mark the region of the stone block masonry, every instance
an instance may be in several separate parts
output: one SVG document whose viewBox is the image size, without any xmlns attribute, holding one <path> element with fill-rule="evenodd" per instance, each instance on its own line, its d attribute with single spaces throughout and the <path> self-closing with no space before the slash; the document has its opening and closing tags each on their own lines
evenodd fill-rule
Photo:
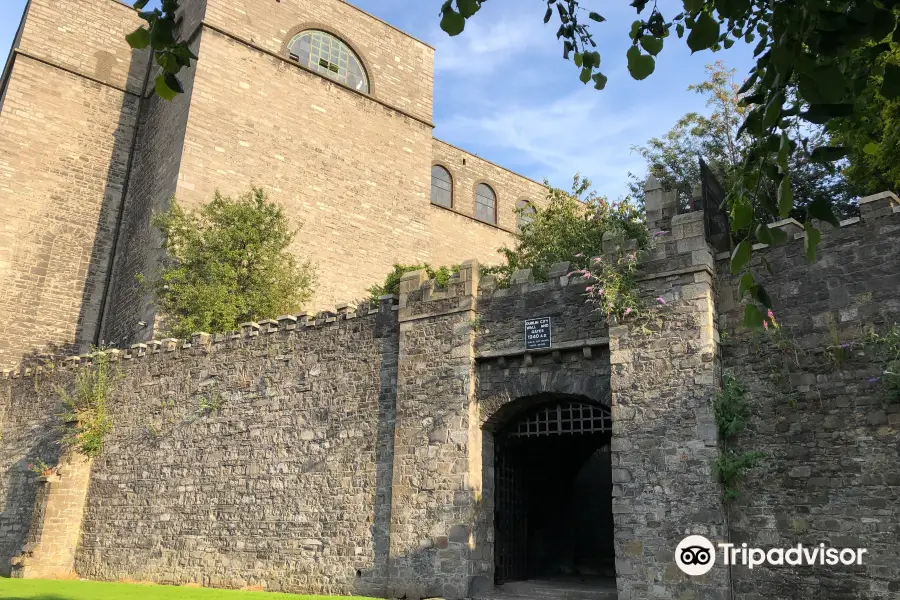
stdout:
<svg viewBox="0 0 900 600">
<path fill-rule="evenodd" d="M 676 193 L 665 192 L 652 177 L 646 187 L 647 223 L 651 233 L 663 232 L 640 278 L 640 290 L 650 306 L 648 324 L 623 323 L 609 327 L 613 426 L 612 465 L 617 581 L 620 600 L 694 598 L 712 600 L 731 598 L 729 569 L 719 565 L 704 576 L 691 578 L 680 571 L 674 561 L 674 549 L 686 535 L 702 535 L 714 541 L 728 537 L 726 515 L 713 466 L 720 447 L 712 404 L 720 386 L 712 263 L 712 257 L 702 233 L 703 212 L 676 215 Z"/>
<path fill-rule="evenodd" d="M 53 368 L 6 370 L 0 382 L 0 565 L 22 577 L 75 575 L 100 580 L 138 579 L 165 583 L 386 597 L 484 598 L 492 594 L 498 568 L 497 489 L 495 434 L 514 419 L 555 399 L 588 404 L 611 415 L 610 472 L 608 514 L 612 531 L 618 599 L 763 600 L 801 597 L 876 600 L 897 599 L 898 409 L 883 383 L 887 358 L 862 330 L 869 325 L 882 335 L 899 320 L 900 306 L 893 296 L 900 252 L 900 212 L 893 194 L 863 199 L 860 218 L 824 235 L 816 263 L 803 265 L 800 228 L 790 221 L 772 225 L 794 231 L 794 240 L 782 247 L 757 249 L 774 267 L 764 281 L 772 291 L 779 328 L 753 334 L 738 327 L 742 310 L 724 258 L 713 256 L 703 237 L 703 213 L 676 214 L 675 198 L 650 181 L 646 196 L 648 225 L 660 235 L 637 280 L 651 307 L 635 320 L 609 323 L 584 302 L 584 279 L 570 277 L 568 264 L 552 265 L 549 282 L 535 283 L 529 270 L 514 274 L 510 288 L 500 289 L 469 260 L 443 289 L 417 271 L 402 278 L 400 298 L 384 297 L 376 307 L 350 305 L 242 325 L 240 332 L 151 341 L 107 353 L 116 380 L 107 400 L 114 427 L 91 465 L 60 454 L 57 386 L 72 387 L 76 369 L 89 367 L 91 355 L 74 357 Z M 851 567 L 716 568 L 693 579 L 676 568 L 673 549 L 688 534 L 765 548 L 804 544 L 867 548 L 865 564 Z M 734 442 L 736 451 L 765 451 L 766 459 L 739 486 L 740 499 L 727 505 L 713 465 L 722 450 L 712 404 L 722 387 L 722 371 L 744 383 L 752 411 L 745 430 Z M 549 349 L 525 348 L 524 319 L 549 316 L 554 341 Z M 42 481 L 26 467 L 39 459 L 60 467 L 57 483 Z M 607 239 L 604 250 L 615 250 L 620 241 Z"/>
<path fill-rule="evenodd" d="M 900 416 L 900 401 L 886 386 L 887 354 L 878 344 L 867 343 L 869 329 L 881 335 L 900 324 L 900 203 L 894 195 L 885 193 L 860 200 L 860 218 L 846 221 L 837 229 L 822 223 L 822 240 L 813 264 L 806 264 L 802 228 L 789 221 L 779 225 L 791 234 L 788 244 L 756 250 L 752 269 L 774 300 L 773 312 L 780 329 L 750 332 L 741 327 L 744 307 L 736 299 L 737 280 L 729 274 L 727 257 L 717 260 L 717 295 L 719 299 L 719 330 L 727 334 L 721 353 L 724 371 L 744 386 L 753 411 L 746 430 L 738 439 L 740 451 L 763 451 L 767 456 L 742 485 L 742 495 L 730 510 L 731 541 L 761 547 L 819 546 L 868 549 L 863 566 L 839 567 L 823 566 L 733 570 L 735 597 L 745 599 L 815 597 L 882 600 L 900 598 Z M 763 258 L 773 267 L 770 275 L 762 263 Z"/>
<path fill-rule="evenodd" d="M 397 317 L 389 299 L 373 312 L 359 314 L 350 307 L 314 316 L 283 316 L 279 320 L 249 325 L 233 336 L 196 336 L 188 343 L 165 340 L 109 354 L 113 371 L 122 373 L 108 399 L 114 428 L 94 466 L 74 566 L 80 576 L 102 580 L 135 579 L 177 584 L 193 582 L 222 588 L 261 585 L 268 589 L 379 596 L 385 588 L 390 510 L 394 397 L 397 374 Z M 23 425 L 31 422 L 30 443 L 52 447 L 54 441 L 55 385 L 71 385 L 72 370 L 60 369 L 36 383 L 32 378 L 12 380 L 14 397 L 28 389 L 34 402 L 7 404 L 2 443 L 4 457 L 19 456 L 3 479 L 6 505 L 25 489 L 31 499 L 40 484 L 24 467 L 36 451 L 24 446 Z M 3 561 L 22 550 L 23 509 L 12 515 L 4 510 L 1 528 L 3 549 L 18 545 Z"/>
<path fill-rule="evenodd" d="M 309 308 L 319 310 L 351 298 L 361 298 L 398 263 L 452 265 L 474 256 L 486 264 L 498 261 L 497 248 L 511 244 L 516 200 L 527 197 L 540 204 L 547 192 L 540 184 L 432 139 L 434 49 L 342 0 L 184 0 L 180 32 L 201 60 L 180 76 L 187 92 L 170 103 L 154 97 L 147 51 L 132 52 L 123 37 L 143 22 L 129 6 L 116 0 L 31 0 L 0 91 L 0 287 L 11 291 L 0 300 L 0 367 L 12 367 L 41 355 L 83 352 L 101 342 L 125 345 L 153 338 L 158 309 L 136 276 L 154 277 L 161 259 L 161 239 L 151 225 L 152 214 L 165 210 L 174 196 L 190 210 L 210 201 L 217 190 L 227 195 L 245 194 L 253 185 L 264 188 L 300 229 L 292 250 L 317 266 L 318 284 Z M 297 32 L 323 30 L 345 42 L 361 60 L 371 86 L 364 94 L 292 60 L 287 47 Z M 452 211 L 430 204 L 430 166 L 437 160 L 468 159 L 468 166 L 452 167 L 461 178 L 459 210 Z M 500 198 L 497 227 L 473 219 L 474 182 L 490 180 Z"/>
</svg>

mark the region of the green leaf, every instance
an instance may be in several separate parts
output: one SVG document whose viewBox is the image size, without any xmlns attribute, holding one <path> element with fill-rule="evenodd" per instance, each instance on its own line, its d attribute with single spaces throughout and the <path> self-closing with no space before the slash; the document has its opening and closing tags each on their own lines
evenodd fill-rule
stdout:
<svg viewBox="0 0 900 600">
<path fill-rule="evenodd" d="M 732 254 L 730 265 L 731 274 L 736 275 L 749 262 L 752 250 L 752 246 L 749 240 L 745 239 L 736 246 Z"/>
<path fill-rule="evenodd" d="M 807 111 L 800 113 L 800 117 L 810 122 L 817 124 L 824 124 L 833 118 L 844 117 L 852 115 L 854 111 L 854 104 L 812 104 Z"/>
<path fill-rule="evenodd" d="M 755 329 L 763 327 L 763 323 L 766 319 L 766 318 L 756 305 L 748 304 L 745 307 L 743 325 L 748 328 Z"/>
<path fill-rule="evenodd" d="M 748 271 L 743 274 L 741 278 L 738 293 L 738 298 L 741 299 L 745 294 L 747 292 L 754 287 L 755 281 L 753 275 Z"/>
<path fill-rule="evenodd" d="M 581 53 L 575 53 L 573 57 L 573 61 L 576 66 L 580 68 L 582 68 L 584 55 Z"/>
<path fill-rule="evenodd" d="M 604 89 L 607 83 L 608 79 L 606 76 L 599 72 L 594 74 L 592 79 L 595 83 L 594 88 L 598 90 Z"/>
<path fill-rule="evenodd" d="M 589 66 L 581 70 L 582 71 L 579 78 L 582 83 L 587 84 L 591 80 L 592 70 Z"/>
<path fill-rule="evenodd" d="M 465 18 L 459 13 L 451 9 L 449 9 L 444 11 L 440 24 L 441 29 L 451 36 L 456 36 L 463 32 L 465 25 Z"/>
<path fill-rule="evenodd" d="M 589 14 L 589 18 L 597 22 L 603 22 L 607 20 L 604 17 L 599 14 L 595 12 L 590 12 Z"/>
<path fill-rule="evenodd" d="M 777 198 L 779 215 L 782 219 L 787 218 L 794 204 L 793 193 L 791 183 L 791 177 L 786 173 L 782 178 L 777 191 Z"/>
<path fill-rule="evenodd" d="M 552 17 L 553 13 L 552 7 L 548 7 L 544 17 L 544 22 L 545 24 L 549 22 Z"/>
<path fill-rule="evenodd" d="M 174 35 L 175 23 L 173 19 L 156 19 L 150 31 L 150 43 L 153 48 L 157 50 L 165 49 L 169 46 L 173 45 L 175 41 Z"/>
<path fill-rule="evenodd" d="M 641 54 L 639 49 L 635 46 L 631 46 L 626 54 L 628 62 L 628 69 L 633 78 L 637 80 L 643 80 L 653 73 L 655 66 L 655 61 L 652 56 Z"/>
<path fill-rule="evenodd" d="M 833 162 L 844 158 L 848 153 L 848 149 L 845 147 L 820 146 L 815 148 L 811 154 L 811 159 L 815 162 Z"/>
<path fill-rule="evenodd" d="M 150 37 L 150 32 L 142 26 L 133 32 L 124 37 L 132 49 L 143 49 L 150 45 L 151 38 Z"/>
<path fill-rule="evenodd" d="M 150 0 L 136 0 L 133 5 L 134 9 L 139 10 L 139 11 L 143 9 L 149 1 Z"/>
<path fill-rule="evenodd" d="M 678 23 L 676 26 L 676 32 L 679 38 L 679 39 L 683 38 L 685 31 L 685 27 L 683 23 Z"/>
<path fill-rule="evenodd" d="M 821 239 L 821 234 L 819 230 L 812 225 L 811 221 L 807 221 L 805 224 L 806 237 L 804 243 L 807 259 L 811 264 L 815 259 L 816 253 L 816 249 Z"/>
<path fill-rule="evenodd" d="M 154 88 L 157 95 L 164 100 L 172 101 L 178 94 L 177 90 L 170 87 L 166 81 L 167 75 L 171 75 L 168 73 L 159 75 L 156 79 Z"/>
<path fill-rule="evenodd" d="M 640 44 L 650 55 L 655 56 L 663 49 L 663 40 L 662 38 L 644 35 L 640 39 Z"/>
<path fill-rule="evenodd" d="M 757 227 L 755 232 L 757 240 L 761 243 L 769 245 L 774 245 L 774 239 L 769 228 L 766 224 L 759 224 Z"/>
<path fill-rule="evenodd" d="M 720 25 L 717 20 L 713 18 L 711 14 L 706 12 L 701 12 L 688 37 L 687 42 L 690 49 L 694 52 L 710 48 L 717 42 L 720 34 Z"/>
<path fill-rule="evenodd" d="M 890 100 L 900 97 L 900 66 L 892 64 L 886 64 L 881 93 L 884 97 Z"/>
<path fill-rule="evenodd" d="M 474 15 L 480 8 L 480 3 L 476 0 L 457 0 L 457 6 L 461 15 L 465 18 L 468 18 Z"/>
<path fill-rule="evenodd" d="M 754 85 L 758 78 L 758 72 L 754 69 L 752 73 L 745 81 L 739 90 L 737 95 L 742 95 L 747 93 Z"/>
<path fill-rule="evenodd" d="M 743 196 L 735 200 L 732 209 L 732 230 L 739 231 L 747 227 L 751 224 L 753 216 L 753 205 Z"/>
<path fill-rule="evenodd" d="M 699 11 L 703 8 L 704 0 L 683 0 L 683 5 L 686 12 L 691 13 L 695 13 Z"/>
<path fill-rule="evenodd" d="M 181 68 L 181 64 L 173 52 L 158 52 L 156 55 L 156 62 L 166 71 L 170 73 L 178 73 Z"/>
<path fill-rule="evenodd" d="M 783 91 L 778 91 L 770 100 L 766 108 L 763 119 L 763 125 L 764 129 L 768 129 L 776 124 L 780 118 L 784 102 L 785 96 Z"/>
<path fill-rule="evenodd" d="M 847 83 L 845 77 L 835 65 L 820 65 L 810 72 L 800 74 L 798 78 L 800 95 L 811 104 L 836 104 L 841 102 L 847 91 Z"/>
<path fill-rule="evenodd" d="M 635 20 L 632 24 L 630 31 L 630 36 L 632 40 L 636 40 L 638 35 L 639 35 L 643 28 L 643 21 L 639 20 Z"/>
<path fill-rule="evenodd" d="M 875 142 L 870 142 L 865 145 L 863 149 L 864 153 L 869 155 L 873 155 L 879 152 L 880 148 L 879 144 Z"/>
<path fill-rule="evenodd" d="M 840 223 L 833 211 L 833 207 L 830 201 L 825 198 L 817 197 L 814 201 L 809 204 L 807 208 L 807 213 L 809 217 L 823 221 L 828 223 L 835 227 L 839 227 Z"/>
</svg>

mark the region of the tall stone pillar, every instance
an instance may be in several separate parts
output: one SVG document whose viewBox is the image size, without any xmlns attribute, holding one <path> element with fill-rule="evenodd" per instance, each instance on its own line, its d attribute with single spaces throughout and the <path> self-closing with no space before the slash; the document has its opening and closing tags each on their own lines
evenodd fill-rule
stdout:
<svg viewBox="0 0 900 600">
<path fill-rule="evenodd" d="M 468 261 L 462 264 L 458 278 L 452 279 L 445 289 L 436 289 L 435 282 L 427 279 L 424 270 L 410 273 L 402 277 L 399 304 L 400 330 L 391 526 L 389 596 L 413 599 L 438 596 L 450 599 L 467 597 L 470 585 L 472 552 L 475 548 L 474 523 L 478 504 L 481 500 L 481 433 L 474 402 L 475 368 L 474 346 L 475 308 L 479 269 L 477 261 Z"/>
<path fill-rule="evenodd" d="M 650 304 L 643 314 L 610 327 L 611 378 L 613 429 L 612 449 L 613 491 L 618 600 L 679 599 L 703 600 L 731 598 L 729 569 L 718 564 L 704 576 L 690 577 L 681 572 L 675 562 L 675 546 L 689 534 L 703 535 L 715 544 L 727 537 L 726 514 L 713 465 L 718 454 L 718 437 L 712 405 L 720 386 L 713 290 L 713 257 L 705 239 L 702 212 L 676 215 L 676 194 L 665 192 L 652 176 L 646 187 L 646 208 L 649 227 L 658 244 L 639 276 L 641 292 Z"/>
<path fill-rule="evenodd" d="M 41 488 L 37 496 L 27 540 L 20 555 L 12 559 L 12 578 L 53 579 L 68 578 L 74 575 L 75 554 L 81 535 L 81 529 L 91 472 L 91 460 L 73 451 L 65 451 L 58 466 L 53 473 L 40 477 Z"/>
</svg>

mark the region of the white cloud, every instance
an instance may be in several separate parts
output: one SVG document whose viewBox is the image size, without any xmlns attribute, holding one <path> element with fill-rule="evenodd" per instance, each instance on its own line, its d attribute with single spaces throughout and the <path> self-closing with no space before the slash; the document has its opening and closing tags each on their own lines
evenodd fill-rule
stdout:
<svg viewBox="0 0 900 600">
<path fill-rule="evenodd" d="M 450 37 L 444 34 L 435 38 L 439 40 L 435 54 L 435 70 L 439 73 L 464 73 L 468 76 L 490 74 L 498 68 L 533 51 L 535 40 L 544 41 L 546 37 L 541 30 L 541 23 L 533 18 L 520 18 L 516 20 L 493 21 L 488 19 L 473 19 L 468 22 L 464 33 L 455 37 Z"/>
<path fill-rule="evenodd" d="M 634 139 L 645 140 L 645 132 L 656 131 L 658 122 L 650 106 L 635 106 L 625 113 L 608 109 L 609 99 L 602 94 L 586 90 L 579 91 L 551 101 L 535 98 L 534 102 L 505 106 L 495 106 L 481 110 L 477 116 L 454 115 L 440 122 L 436 133 L 471 149 L 474 141 L 482 153 L 503 157 L 500 162 L 509 166 L 512 159 L 520 171 L 537 178 L 546 176 L 555 186 L 567 187 L 576 171 L 590 178 L 598 192 L 614 198 L 624 194 L 628 171 L 642 173 L 644 160 L 629 150 Z"/>
</svg>

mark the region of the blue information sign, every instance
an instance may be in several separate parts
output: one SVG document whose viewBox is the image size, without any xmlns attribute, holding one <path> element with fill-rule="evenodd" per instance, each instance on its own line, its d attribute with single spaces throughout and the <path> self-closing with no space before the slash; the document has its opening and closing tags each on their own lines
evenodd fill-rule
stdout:
<svg viewBox="0 0 900 600">
<path fill-rule="evenodd" d="M 525 335 L 526 349 L 539 349 L 551 347 L 551 317 L 541 317 L 543 318 L 527 319 L 525 322 Z"/>
</svg>

